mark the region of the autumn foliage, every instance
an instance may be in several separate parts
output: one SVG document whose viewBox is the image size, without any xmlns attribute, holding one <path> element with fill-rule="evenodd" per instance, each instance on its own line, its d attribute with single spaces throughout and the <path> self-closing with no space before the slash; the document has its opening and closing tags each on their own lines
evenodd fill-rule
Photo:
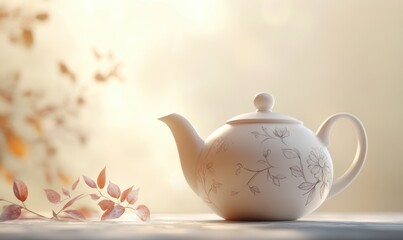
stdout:
<svg viewBox="0 0 403 240">
<path fill-rule="evenodd" d="M 2 71 L 0 71 L 0 106 L 2 107 L 0 115 L 0 141 L 2 146 L 0 153 L 0 176 L 11 182 L 18 175 L 18 171 L 14 170 L 10 161 L 36 162 L 40 168 L 46 181 L 50 183 L 58 183 L 69 184 L 74 180 L 65 173 L 59 163 L 63 157 L 60 153 L 63 146 L 60 142 L 72 139 L 80 146 L 84 146 L 89 137 L 79 121 L 80 115 L 84 113 L 87 103 L 91 101 L 86 93 L 93 85 L 100 84 L 106 87 L 109 81 L 124 81 L 120 73 L 123 63 L 115 58 L 113 51 L 103 52 L 88 45 L 89 51 L 85 54 L 90 54 L 97 67 L 91 70 L 91 81 L 87 81 L 71 62 L 64 60 L 62 56 L 52 60 L 54 64 L 46 65 L 46 69 L 42 69 L 33 62 L 29 64 L 39 72 L 57 72 L 59 77 L 48 81 L 58 81 L 65 86 L 65 81 L 69 82 L 68 87 L 61 89 L 60 94 L 57 99 L 48 98 L 48 89 L 26 84 L 35 81 L 24 71 L 23 64 L 21 69 L 8 68 L 7 62 L 2 62 Z M 0 1 L 0 35 L 9 39 L 9 48 L 18 48 L 29 56 L 36 45 L 43 45 L 42 39 L 49 39 L 40 37 L 41 31 L 36 31 L 40 29 L 44 30 L 51 25 L 47 24 L 58 18 L 50 12 L 44 3 L 41 10 L 32 7 L 30 3 L 22 1 L 15 4 L 9 4 Z M 100 190 L 105 186 L 102 182 L 98 182 Z M 46 59 L 47 54 L 39 56 Z"/>
<path fill-rule="evenodd" d="M 139 189 L 133 189 L 133 185 L 121 192 L 120 187 L 109 180 L 106 190 L 107 194 L 102 191 L 106 183 L 106 167 L 99 174 L 96 182 L 89 177 L 83 175 L 82 177 L 86 185 L 94 191 L 93 193 L 86 193 L 74 194 L 76 188 L 82 178 L 78 178 L 72 185 L 70 189 L 62 188 L 60 193 L 52 189 L 43 189 L 48 201 L 58 207 L 57 211 L 53 209 L 51 217 L 47 217 L 29 209 L 25 204 L 28 197 L 28 188 L 22 180 L 15 179 L 13 183 L 13 191 L 15 196 L 21 203 L 21 205 L 1 198 L 0 201 L 10 203 L 3 208 L 0 217 L 0 221 L 6 221 L 18 219 L 21 215 L 23 210 L 32 214 L 39 218 L 43 218 L 61 221 L 71 220 L 82 221 L 89 220 L 86 216 L 85 208 L 78 208 L 74 207 L 79 200 L 88 197 L 97 203 L 102 212 L 101 220 L 115 219 L 121 217 L 128 209 L 134 211 L 141 221 L 150 221 L 150 212 L 147 206 L 141 204 L 136 207 L 133 205 L 138 201 Z"/>
<path fill-rule="evenodd" d="M 65 135 L 69 139 L 74 139 L 80 146 L 84 146 L 88 138 L 87 134 L 78 122 L 79 117 L 90 100 L 86 94 L 87 89 L 96 84 L 101 84 L 106 87 L 108 82 L 117 80 L 123 82 L 120 72 L 123 63 L 115 59 L 113 51 L 103 52 L 89 46 L 87 54 L 91 54 L 97 64 L 95 69 L 91 69 L 92 74 L 91 81 L 84 81 L 82 75 L 71 62 L 66 61 L 59 57 L 50 65 L 43 69 L 38 68 L 38 72 L 57 71 L 59 78 L 49 80 L 64 83 L 68 81 L 69 87 L 63 89 L 57 99 L 48 98 L 48 90 L 24 84 L 33 80 L 21 69 L 7 69 L 7 62 L 2 63 L 6 73 L 0 72 L 0 104 L 3 108 L 0 114 L 0 141 L 2 145 L 0 149 L 0 176 L 13 183 L 13 192 L 19 204 L 0 198 L 0 202 L 8 203 L 4 208 L 0 208 L 0 221 L 14 220 L 20 218 L 22 213 L 34 214 L 36 217 L 57 220 L 86 220 L 88 216 L 88 209 L 81 207 L 75 207 L 78 201 L 84 198 L 89 198 L 96 202 L 98 207 L 103 211 L 101 220 L 119 218 L 126 210 L 130 209 L 136 213 L 141 220 L 145 221 L 149 220 L 150 214 L 148 208 L 141 205 L 135 208 L 139 190 L 131 187 L 121 192 L 118 185 L 106 180 L 106 168 L 102 169 L 95 181 L 91 177 L 83 176 L 73 182 L 73 178 L 65 173 L 58 163 L 63 145 L 58 143 Z M 54 16 L 45 9 L 38 11 L 34 9 L 28 4 L 23 2 L 7 7 L 5 3 L 0 3 L 0 35 L 7 37 L 10 42 L 10 47 L 19 48 L 29 54 L 43 38 L 38 37 L 37 28 L 46 28 Z M 25 163 L 29 161 L 37 163 L 48 183 L 60 183 L 71 188 L 63 188 L 58 191 L 54 189 L 44 189 L 44 193 L 48 201 L 57 209 L 52 211 L 52 216 L 48 217 L 31 210 L 25 204 L 28 197 L 28 187 L 24 182 L 15 178 L 18 172 L 9 167 L 10 160 L 16 160 Z M 94 192 L 77 194 L 76 189 L 81 179 Z M 38 67 L 32 62 L 34 68 Z"/>
</svg>

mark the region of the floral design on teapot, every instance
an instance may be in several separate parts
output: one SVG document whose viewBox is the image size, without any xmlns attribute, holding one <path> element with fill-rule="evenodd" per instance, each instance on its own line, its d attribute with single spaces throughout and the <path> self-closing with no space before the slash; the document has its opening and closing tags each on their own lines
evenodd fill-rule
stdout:
<svg viewBox="0 0 403 240">
<path fill-rule="evenodd" d="M 261 193 L 261 192 L 258 186 L 252 184 L 253 180 L 259 175 L 263 173 L 266 173 L 267 177 L 267 179 L 272 181 L 274 185 L 279 186 L 280 186 L 281 180 L 285 179 L 287 177 L 282 174 L 278 174 L 274 175 L 271 171 L 273 168 L 277 168 L 270 162 L 270 157 L 271 151 L 272 150 L 268 149 L 263 153 L 264 160 L 258 160 L 258 162 L 265 164 L 264 168 L 256 170 L 246 167 L 242 164 L 238 162 L 237 167 L 235 174 L 238 176 L 241 172 L 241 170 L 243 170 L 254 174 L 249 178 L 249 179 L 246 184 L 245 184 L 254 195 L 257 193 Z M 239 194 L 242 190 L 240 191 L 232 191 L 231 194 L 233 196 Z"/>
<path fill-rule="evenodd" d="M 260 142 L 263 143 L 271 139 L 277 140 L 281 141 L 284 145 L 288 145 L 284 142 L 284 138 L 289 137 L 290 135 L 290 133 L 286 127 L 282 128 L 280 128 L 276 127 L 273 132 L 274 136 L 271 135 L 266 127 L 262 126 L 262 131 L 263 132 L 255 131 L 251 133 L 257 138 L 263 137 L 263 140 Z"/>
<path fill-rule="evenodd" d="M 204 195 L 204 200 L 207 204 L 211 204 L 217 208 L 211 199 L 211 194 L 217 194 L 218 190 L 223 184 L 215 179 L 216 173 L 214 167 L 214 162 L 208 161 L 203 160 L 205 164 L 202 164 L 198 170 L 198 176 L 202 186 Z M 211 153 L 214 148 L 216 155 L 222 152 L 226 152 L 228 149 L 228 145 L 226 141 L 221 138 L 217 138 L 214 142 L 203 159 L 207 159 Z M 208 180 L 211 179 L 211 181 Z"/>
<path fill-rule="evenodd" d="M 315 180 L 313 181 L 309 181 L 306 176 L 304 172 L 304 166 L 302 163 L 300 152 L 296 148 L 292 149 L 283 149 L 284 156 L 288 159 L 299 159 L 299 165 L 295 165 L 290 168 L 292 175 L 297 178 L 302 178 L 303 182 L 297 187 L 301 190 L 304 191 L 303 195 L 307 195 L 306 205 L 310 203 L 313 199 L 317 190 L 317 186 L 321 185 L 320 186 L 320 198 L 323 198 L 325 192 L 329 187 L 329 180 L 331 173 L 330 168 L 327 157 L 322 148 L 318 147 L 313 147 L 306 161 L 311 174 Z"/>
<path fill-rule="evenodd" d="M 331 172 L 327 157 L 322 148 L 320 147 L 313 147 L 306 160 L 307 166 L 310 172 L 311 178 L 315 181 L 310 181 L 306 176 L 303 162 L 300 152 L 297 148 L 293 148 L 286 143 L 285 139 L 290 136 L 290 132 L 286 127 L 282 128 L 276 127 L 271 134 L 266 127 L 262 126 L 262 130 L 250 132 L 255 136 L 256 139 L 260 139 L 261 145 L 270 140 L 280 141 L 285 146 L 282 149 L 282 153 L 285 158 L 291 160 L 295 159 L 298 160 L 297 165 L 294 165 L 289 168 L 291 175 L 296 178 L 301 178 L 302 182 L 298 186 L 299 190 L 305 191 L 301 194 L 307 197 L 305 205 L 307 205 L 312 201 L 316 194 L 319 185 L 319 193 L 321 200 L 323 197 L 325 192 L 329 187 L 329 183 L 331 176 Z M 267 175 L 267 179 L 272 181 L 273 184 L 280 187 L 281 181 L 287 178 L 287 173 L 281 173 L 274 175 L 271 172 L 272 169 L 277 167 L 270 162 L 271 149 L 267 149 L 263 153 L 264 160 L 260 159 L 257 161 L 266 165 L 264 168 L 255 170 L 248 167 L 240 163 L 236 163 L 236 168 L 235 175 L 239 175 L 242 170 L 253 173 L 245 184 L 254 195 L 261 193 L 259 186 L 254 185 L 253 181 L 259 174 L 266 173 Z M 232 191 L 231 196 L 239 194 L 242 190 Z"/>
</svg>

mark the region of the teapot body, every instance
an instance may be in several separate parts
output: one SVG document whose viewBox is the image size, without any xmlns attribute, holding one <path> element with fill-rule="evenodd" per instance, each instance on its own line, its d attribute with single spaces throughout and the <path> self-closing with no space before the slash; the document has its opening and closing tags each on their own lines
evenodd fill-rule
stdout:
<svg viewBox="0 0 403 240">
<path fill-rule="evenodd" d="M 218 129 L 205 140 L 205 145 L 200 155 L 196 170 L 197 193 L 217 214 L 228 220 L 294 220 L 312 212 L 322 204 L 326 199 L 333 181 L 333 167 L 331 158 L 326 147 L 318 137 L 312 131 L 301 124 L 273 123 L 244 123 L 235 125 L 227 124 Z"/>
<path fill-rule="evenodd" d="M 348 113 L 336 113 L 326 119 L 315 133 L 303 126 L 302 122 L 289 116 L 280 114 L 272 111 L 274 100 L 272 95 L 265 93 L 258 93 L 253 100 L 257 111 L 238 115 L 228 120 L 227 124 L 218 129 L 204 141 L 185 118 L 177 114 L 172 114 L 159 119 L 168 125 L 173 133 L 178 148 L 182 169 L 186 179 L 192 189 L 219 215 L 228 220 L 295 220 L 317 209 L 323 202 L 339 193 L 349 186 L 359 174 L 365 162 L 367 151 L 367 136 L 364 126 L 358 118 Z M 327 148 L 330 141 L 330 132 L 333 126 L 338 120 L 343 118 L 349 120 L 356 129 L 357 137 L 357 151 L 353 162 L 343 175 L 334 180 L 332 160 Z"/>
</svg>

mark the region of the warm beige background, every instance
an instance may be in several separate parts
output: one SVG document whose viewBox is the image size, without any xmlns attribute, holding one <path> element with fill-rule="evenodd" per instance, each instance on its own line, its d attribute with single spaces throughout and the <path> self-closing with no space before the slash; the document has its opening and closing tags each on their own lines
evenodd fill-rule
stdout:
<svg viewBox="0 0 403 240">
<path fill-rule="evenodd" d="M 78 177 L 82 172 L 94 177 L 105 164 L 108 168 L 108 176 L 125 187 L 133 183 L 141 187 L 140 200 L 149 205 L 153 212 L 200 212 L 209 211 L 187 186 L 181 172 L 173 137 L 167 127 L 155 119 L 170 112 L 178 112 L 189 118 L 201 136 L 205 137 L 232 116 L 253 110 L 252 100 L 255 94 L 262 91 L 271 92 L 276 98 L 275 111 L 291 115 L 303 121 L 307 127 L 316 130 L 323 120 L 335 112 L 346 111 L 356 114 L 367 128 L 369 141 L 368 159 L 360 177 L 344 192 L 322 205 L 320 211 L 403 211 L 402 151 L 403 117 L 403 0 L 312 1 L 288 1 L 284 0 L 252 1 L 167 1 L 149 0 L 135 1 L 89 0 L 55 1 L 20 1 L 33 8 L 45 8 L 51 11 L 51 20 L 37 29 L 37 42 L 28 54 L 17 47 L 11 46 L 5 36 L 0 36 L 0 73 L 15 68 L 23 68 L 29 84 L 55 91 L 59 85 L 51 80 L 58 74 L 50 63 L 59 58 L 66 59 L 85 76 L 92 67 L 87 52 L 92 46 L 102 49 L 112 49 L 124 63 L 122 74 L 126 80 L 124 84 L 114 82 L 103 88 L 97 87 L 90 92 L 92 101 L 81 122 L 88 127 L 91 139 L 87 147 L 76 152 L 66 151 L 65 167 Z M 331 151 L 338 176 L 347 168 L 355 153 L 355 134 L 348 122 L 341 122 L 334 128 Z M 21 166 L 21 179 L 41 184 L 34 172 Z M 32 193 L 31 205 L 40 205 L 43 200 L 42 193 Z M 1 182 L 1 193 L 11 196 L 11 187 Z M 12 5 L 19 1 L 1 1 Z"/>
</svg>

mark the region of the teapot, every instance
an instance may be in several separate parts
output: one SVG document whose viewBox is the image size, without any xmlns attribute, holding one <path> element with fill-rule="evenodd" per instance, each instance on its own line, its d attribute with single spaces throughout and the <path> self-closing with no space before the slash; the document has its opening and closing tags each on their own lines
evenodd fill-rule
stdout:
<svg viewBox="0 0 403 240">
<path fill-rule="evenodd" d="M 192 190 L 217 214 L 227 220 L 263 220 L 268 221 L 295 220 L 314 211 L 325 201 L 343 190 L 356 178 L 364 164 L 367 152 L 367 136 L 363 125 L 358 118 L 348 113 L 338 113 L 331 116 L 323 122 L 316 133 L 305 127 L 302 122 L 292 117 L 273 112 L 274 99 L 272 95 L 265 93 L 255 95 L 254 102 L 256 112 L 242 114 L 229 119 L 224 126 L 220 127 L 203 141 L 187 119 L 176 113 L 168 115 L 159 119 L 168 125 L 172 132 L 177 145 L 182 169 L 186 179 Z M 328 150 L 330 130 L 335 122 L 341 118 L 345 118 L 351 121 L 357 130 L 358 141 L 355 159 L 345 173 L 333 181 L 333 163 Z"/>
</svg>

